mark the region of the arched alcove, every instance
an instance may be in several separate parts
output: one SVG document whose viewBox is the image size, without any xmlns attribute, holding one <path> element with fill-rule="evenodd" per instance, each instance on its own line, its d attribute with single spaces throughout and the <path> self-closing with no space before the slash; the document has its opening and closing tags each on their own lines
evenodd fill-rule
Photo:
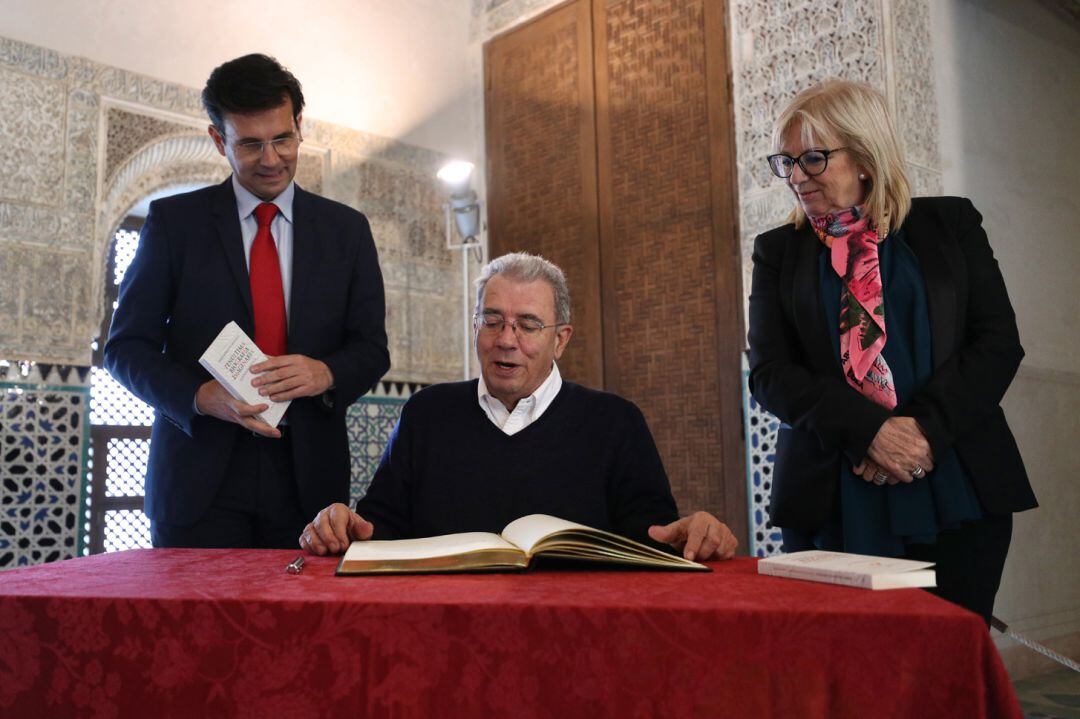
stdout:
<svg viewBox="0 0 1080 719">
<path fill-rule="evenodd" d="M 172 134 L 152 139 L 125 159 L 110 176 L 102 189 L 98 209 L 95 256 L 99 259 L 95 266 L 94 295 L 99 303 L 99 322 L 107 308 L 103 304 L 105 275 L 109 248 L 117 229 L 134 208 L 149 196 L 158 195 L 171 188 L 193 187 L 221 182 L 230 174 L 229 165 L 217 151 L 212 141 L 205 133 L 198 134 L 194 130 L 186 134 Z"/>
</svg>

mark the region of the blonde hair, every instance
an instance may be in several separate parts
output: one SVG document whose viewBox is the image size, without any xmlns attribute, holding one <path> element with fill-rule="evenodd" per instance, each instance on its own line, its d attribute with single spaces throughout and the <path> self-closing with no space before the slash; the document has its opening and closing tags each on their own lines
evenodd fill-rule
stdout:
<svg viewBox="0 0 1080 719">
<path fill-rule="evenodd" d="M 867 84 L 831 78 L 822 81 L 800 92 L 781 113 L 774 124 L 772 141 L 775 152 L 779 152 L 785 136 L 798 124 L 804 147 L 821 146 L 825 142 L 846 148 L 858 165 L 868 173 L 868 191 L 863 204 L 882 235 L 903 222 L 911 206 L 911 190 L 904 168 L 903 158 L 884 98 L 877 90 Z M 789 218 L 798 228 L 807 220 L 798 201 Z"/>
</svg>

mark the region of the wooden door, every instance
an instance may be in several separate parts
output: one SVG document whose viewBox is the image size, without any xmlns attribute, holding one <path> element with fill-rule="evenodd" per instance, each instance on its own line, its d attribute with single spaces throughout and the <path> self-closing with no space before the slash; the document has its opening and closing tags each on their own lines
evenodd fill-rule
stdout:
<svg viewBox="0 0 1080 719">
<path fill-rule="evenodd" d="M 538 253 L 560 266 L 566 273 L 572 297 L 573 338 L 559 365 L 565 378 L 596 388 L 603 388 L 602 342 L 596 181 L 596 156 L 590 1 L 574 0 L 485 46 L 488 207 L 490 256 L 522 250 Z"/>
<path fill-rule="evenodd" d="M 711 0 L 595 0 L 594 15 L 605 388 L 634 400 L 649 420 L 680 508 L 711 510 L 734 527 L 745 528 L 745 471 L 742 448 L 740 354 L 743 348 L 741 272 L 735 202 L 736 182 L 723 3 Z"/>
</svg>

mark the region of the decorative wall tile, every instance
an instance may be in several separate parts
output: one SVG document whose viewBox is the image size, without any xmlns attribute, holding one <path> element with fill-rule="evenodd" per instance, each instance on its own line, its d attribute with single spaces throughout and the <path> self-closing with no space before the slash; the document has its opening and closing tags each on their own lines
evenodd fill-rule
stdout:
<svg viewBox="0 0 1080 719">
<path fill-rule="evenodd" d="M 776 438 L 780 423 L 778 419 L 759 406 L 748 389 L 749 370 L 745 368 L 745 355 L 744 358 L 743 383 L 745 453 L 747 465 L 747 490 L 749 517 L 748 523 L 750 538 L 749 552 L 751 556 L 764 557 L 782 553 L 782 538 L 780 529 L 770 524 L 769 507 L 772 484 L 772 470 L 775 460 Z"/>
<path fill-rule="evenodd" d="M 350 407 L 346 417 L 351 455 L 351 472 L 350 505 L 365 495 L 400 414 L 406 399 L 386 397 L 364 397 Z"/>
<path fill-rule="evenodd" d="M 0 569 L 74 557 L 79 551 L 78 529 L 81 512 L 80 500 L 86 475 L 86 416 L 89 392 L 84 386 L 38 386 L 31 384 L 1 382 L 0 387 L 0 546 Z"/>
</svg>

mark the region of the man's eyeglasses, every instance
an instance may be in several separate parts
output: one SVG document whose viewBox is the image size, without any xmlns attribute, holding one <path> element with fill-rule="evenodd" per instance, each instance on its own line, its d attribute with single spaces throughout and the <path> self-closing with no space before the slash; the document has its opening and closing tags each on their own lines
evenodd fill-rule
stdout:
<svg viewBox="0 0 1080 719">
<path fill-rule="evenodd" d="M 562 323 L 546 324 L 535 318 L 524 317 L 511 321 L 499 314 L 491 313 L 483 313 L 474 316 L 474 325 L 477 330 L 494 335 L 501 334 L 505 325 L 509 324 L 519 339 L 532 338 L 536 336 L 545 329 L 565 325 L 570 323 Z"/>
<path fill-rule="evenodd" d="M 826 170 L 830 154 L 848 148 L 838 147 L 831 149 L 814 149 L 805 151 L 797 157 L 793 157 L 784 153 L 773 154 L 767 157 L 770 168 L 774 175 L 785 179 L 791 176 L 796 162 L 808 176 L 816 176 L 821 174 Z"/>
<path fill-rule="evenodd" d="M 288 135 L 265 141 L 254 140 L 234 143 L 233 147 L 236 155 L 244 159 L 255 159 L 261 157 L 266 146 L 272 147 L 279 157 L 285 158 L 294 156 L 297 152 L 302 138 L 296 135 Z"/>
</svg>

